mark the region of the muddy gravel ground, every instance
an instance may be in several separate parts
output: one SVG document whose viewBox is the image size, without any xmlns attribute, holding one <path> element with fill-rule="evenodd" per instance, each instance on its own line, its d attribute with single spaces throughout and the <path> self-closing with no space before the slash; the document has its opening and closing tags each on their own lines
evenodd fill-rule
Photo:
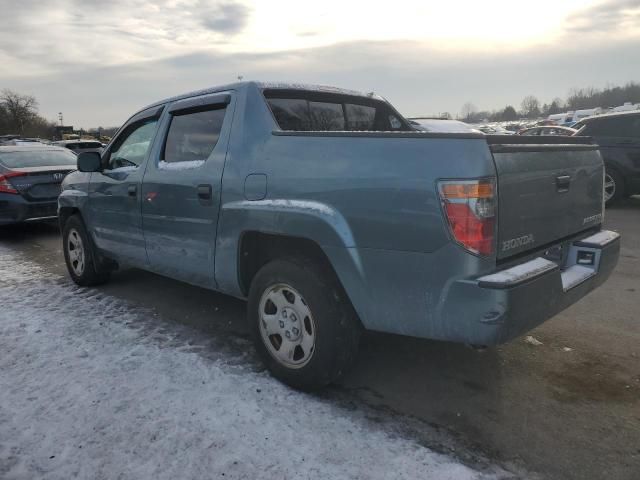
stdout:
<svg viewBox="0 0 640 480">
<path fill-rule="evenodd" d="M 468 465 L 485 471 L 494 462 L 522 478 L 577 479 L 640 479 L 640 197 L 634 197 L 606 211 L 606 226 L 623 234 L 620 263 L 607 283 L 573 306 L 530 333 L 539 343 L 520 339 L 501 347 L 478 351 L 460 345 L 373 333 L 365 335 L 356 367 L 338 384 L 317 395 L 317 400 L 362 413 L 374 425 L 393 430 L 439 452 L 452 454 Z M 216 345 L 227 344 L 236 350 L 249 349 L 244 302 L 135 269 L 124 269 L 116 273 L 110 283 L 96 289 L 100 293 L 152 311 L 166 330 L 187 328 L 190 332 Z M 59 234 L 55 225 L 32 225 L 0 228 L 0 246 L 35 263 L 49 274 L 62 278 L 66 275 Z M 259 363 L 249 368 L 260 369 Z"/>
</svg>

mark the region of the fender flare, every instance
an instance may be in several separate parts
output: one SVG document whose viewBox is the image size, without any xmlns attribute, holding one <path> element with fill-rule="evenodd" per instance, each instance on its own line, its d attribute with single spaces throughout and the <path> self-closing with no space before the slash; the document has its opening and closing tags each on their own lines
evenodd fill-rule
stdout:
<svg viewBox="0 0 640 480">
<path fill-rule="evenodd" d="M 280 199 L 249 201 L 243 200 L 224 204 L 221 209 L 215 253 L 215 276 L 219 291 L 239 297 L 245 298 L 239 280 L 238 264 L 240 240 L 245 232 L 252 231 L 268 234 L 303 238 L 314 242 L 322 249 L 332 266 L 362 321 L 366 318 L 366 300 L 367 296 L 362 263 L 351 228 L 343 215 L 331 206 L 321 202 L 310 200 Z"/>
</svg>

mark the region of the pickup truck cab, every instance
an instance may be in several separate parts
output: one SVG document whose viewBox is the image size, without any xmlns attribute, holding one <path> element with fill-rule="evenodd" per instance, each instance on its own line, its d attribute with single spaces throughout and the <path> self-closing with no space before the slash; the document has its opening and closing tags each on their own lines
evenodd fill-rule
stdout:
<svg viewBox="0 0 640 480">
<path fill-rule="evenodd" d="M 244 82 L 172 97 L 140 110 L 123 125 L 102 154 L 80 153 L 77 172 L 66 177 L 58 203 L 65 258 L 71 278 L 81 286 L 105 282 L 114 268 L 123 263 L 248 300 L 248 319 L 258 351 L 274 376 L 299 389 L 320 388 L 343 374 L 355 357 L 361 328 L 425 338 L 492 346 L 517 337 L 583 297 L 607 278 L 619 259 L 619 234 L 601 229 L 603 218 L 603 163 L 597 148 L 585 137 L 488 136 L 476 133 L 441 133 L 417 131 L 382 97 L 328 87 Z"/>
</svg>

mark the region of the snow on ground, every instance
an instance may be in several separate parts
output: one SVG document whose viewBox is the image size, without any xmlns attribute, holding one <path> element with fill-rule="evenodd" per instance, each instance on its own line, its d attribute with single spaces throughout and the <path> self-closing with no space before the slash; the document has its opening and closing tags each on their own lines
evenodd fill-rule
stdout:
<svg viewBox="0 0 640 480">
<path fill-rule="evenodd" d="M 179 328 L 169 328 L 150 312 L 91 289 L 79 288 L 31 263 L 15 257 L 7 250 L 0 250 L 0 478 L 7 479 L 188 479 L 193 478 L 304 479 L 405 479 L 472 479 L 489 477 L 369 421 L 357 411 L 349 411 L 316 397 L 293 391 L 269 377 L 266 372 L 255 372 L 234 354 L 186 341 Z"/>
</svg>

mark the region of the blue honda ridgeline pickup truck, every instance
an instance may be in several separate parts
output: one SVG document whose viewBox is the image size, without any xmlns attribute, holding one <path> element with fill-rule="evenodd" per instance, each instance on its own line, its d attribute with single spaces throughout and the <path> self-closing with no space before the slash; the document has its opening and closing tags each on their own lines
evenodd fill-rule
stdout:
<svg viewBox="0 0 640 480">
<path fill-rule="evenodd" d="M 601 229 L 603 218 L 603 163 L 597 147 L 587 137 L 522 137 L 416 131 L 384 98 L 329 87 L 245 82 L 190 93 L 158 102 L 136 113 L 123 125 L 103 153 L 82 153 L 78 158 L 78 170 L 65 178 L 58 205 L 65 259 L 72 279 L 81 286 L 104 282 L 118 265 L 126 264 L 248 300 L 248 320 L 260 355 L 275 377 L 299 389 L 320 388 L 338 377 L 355 358 L 361 329 L 480 345 L 494 345 L 517 337 L 583 297 L 608 277 L 619 259 L 619 234 Z"/>
</svg>

